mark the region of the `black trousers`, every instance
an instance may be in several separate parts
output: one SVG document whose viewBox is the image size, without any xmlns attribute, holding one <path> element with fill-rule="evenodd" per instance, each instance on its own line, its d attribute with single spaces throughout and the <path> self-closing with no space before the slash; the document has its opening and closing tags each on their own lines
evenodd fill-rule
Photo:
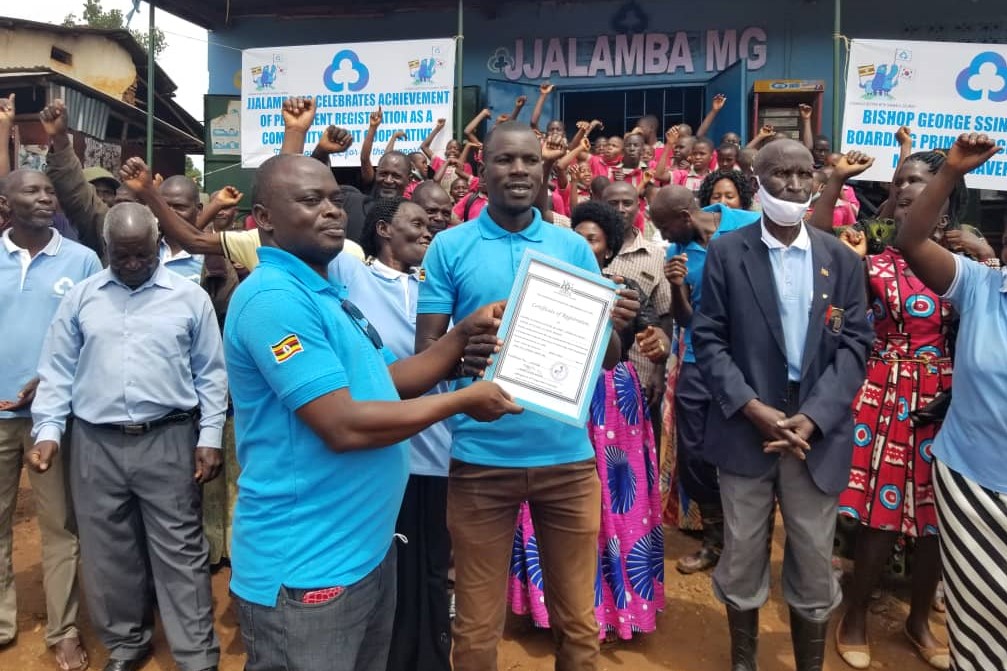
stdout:
<svg viewBox="0 0 1007 671">
<path fill-rule="evenodd" d="M 451 545 L 446 519 L 448 477 L 410 475 L 395 530 L 408 539 L 407 544 L 399 544 L 397 601 L 390 653 L 387 671 L 450 671 L 451 635 L 447 587 Z"/>
<path fill-rule="evenodd" d="M 699 369 L 695 363 L 684 363 L 681 367 L 675 394 L 676 412 L 678 475 L 683 488 L 688 497 L 699 505 L 720 505 L 720 492 L 717 469 L 703 458 L 706 424 L 712 401 Z"/>
</svg>

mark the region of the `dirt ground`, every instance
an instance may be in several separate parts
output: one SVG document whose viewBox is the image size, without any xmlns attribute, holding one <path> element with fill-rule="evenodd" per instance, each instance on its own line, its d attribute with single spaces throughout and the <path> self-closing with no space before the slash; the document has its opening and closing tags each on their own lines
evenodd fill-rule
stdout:
<svg viewBox="0 0 1007 671">
<path fill-rule="evenodd" d="M 603 647 L 599 670 L 667 671 L 719 671 L 729 669 L 728 633 L 722 607 L 712 596 L 709 575 L 681 576 L 674 568 L 675 557 L 698 548 L 698 540 L 672 530 L 667 536 L 666 559 L 666 606 L 655 633 Z M 43 638 L 45 619 L 38 529 L 33 518 L 32 494 L 23 478 L 15 519 L 14 536 L 14 560 L 19 611 L 19 635 L 15 642 L 0 651 L 0 671 L 51 671 L 57 668 L 53 657 L 45 648 Z M 907 609 L 904 592 L 896 595 L 886 592 L 874 605 L 870 633 L 874 658 L 872 669 L 896 669 L 900 671 L 924 671 L 930 668 L 918 658 L 900 632 Z M 772 598 L 761 614 L 760 667 L 769 671 L 794 669 L 788 630 L 786 606 L 781 598 L 778 579 L 782 557 L 783 527 L 778 523 L 774 549 Z M 548 671 L 553 669 L 550 632 L 534 629 L 527 620 L 510 616 L 499 656 L 499 671 Z M 221 671 L 240 671 L 243 667 L 243 649 L 235 615 L 227 589 L 229 573 L 225 568 L 213 577 L 217 630 L 222 646 Z M 144 671 L 168 671 L 176 669 L 160 628 L 154 640 L 154 654 L 144 666 Z M 82 608 L 80 623 L 93 668 L 101 670 L 107 658 Z M 830 638 L 826 670 L 839 671 L 848 668 L 836 654 Z M 935 628 L 943 639 L 943 623 Z M 934 614 L 935 623 L 943 617 Z"/>
</svg>

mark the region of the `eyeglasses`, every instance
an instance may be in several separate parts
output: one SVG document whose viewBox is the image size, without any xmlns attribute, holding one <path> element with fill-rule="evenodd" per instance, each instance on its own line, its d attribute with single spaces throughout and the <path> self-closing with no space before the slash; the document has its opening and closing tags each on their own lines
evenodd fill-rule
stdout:
<svg viewBox="0 0 1007 671">
<path fill-rule="evenodd" d="M 373 325 L 367 319 L 357 306 L 347 299 L 344 299 L 341 303 L 342 308 L 354 321 L 354 322 L 369 339 L 375 348 L 379 350 L 383 348 L 383 341 L 380 335 Z"/>
</svg>

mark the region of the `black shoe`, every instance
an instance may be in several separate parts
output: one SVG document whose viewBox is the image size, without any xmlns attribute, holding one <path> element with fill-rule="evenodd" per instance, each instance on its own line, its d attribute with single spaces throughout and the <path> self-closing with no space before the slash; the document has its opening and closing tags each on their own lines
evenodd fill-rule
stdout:
<svg viewBox="0 0 1007 671">
<path fill-rule="evenodd" d="M 724 540 L 724 524 L 722 508 L 719 504 L 700 506 L 702 521 L 702 548 L 695 553 L 680 558 L 676 564 L 677 571 L 686 575 L 703 571 L 716 566 L 722 553 Z"/>
<path fill-rule="evenodd" d="M 729 607 L 727 609 L 731 643 L 731 671 L 757 671 L 758 618 L 760 613 L 757 609 L 744 611 L 736 610 Z"/>
<path fill-rule="evenodd" d="M 140 659 L 128 660 L 110 659 L 104 667 L 104 671 L 136 671 L 141 668 L 145 660 L 145 657 Z"/>
<path fill-rule="evenodd" d="M 828 624 L 828 620 L 821 622 L 807 620 L 790 608 L 791 634 L 796 665 L 796 671 L 823 671 Z"/>
</svg>

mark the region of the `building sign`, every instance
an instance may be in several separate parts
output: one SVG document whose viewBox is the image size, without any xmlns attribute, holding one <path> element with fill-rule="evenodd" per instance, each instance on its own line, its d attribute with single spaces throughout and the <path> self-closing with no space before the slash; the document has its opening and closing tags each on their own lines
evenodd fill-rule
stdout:
<svg viewBox="0 0 1007 671">
<path fill-rule="evenodd" d="M 875 165 L 860 177 L 865 180 L 890 181 L 898 164 L 899 148 L 894 134 L 900 126 L 908 126 L 912 133 L 914 151 L 948 149 L 961 133 L 986 133 L 1002 147 L 1007 146 L 1007 45 L 904 41 L 900 40 L 854 40 L 851 45 L 843 122 L 842 151 L 859 150 L 876 157 Z M 1007 191 L 1007 156 L 999 154 L 965 178 L 970 188 Z"/>
<path fill-rule="evenodd" d="M 681 31 L 673 33 L 653 32 L 632 34 L 604 35 L 587 38 L 537 38 L 533 40 L 516 39 L 512 47 L 498 47 L 490 57 L 486 67 L 492 72 L 503 75 L 510 81 L 604 76 L 609 77 L 707 73 L 711 75 L 723 71 L 740 58 L 748 59 L 748 70 L 760 70 L 766 63 L 766 33 L 762 28 L 750 27 L 743 30 L 709 30 L 704 33 Z"/>
<path fill-rule="evenodd" d="M 249 49 L 242 52 L 240 147 L 243 167 L 255 167 L 280 151 L 284 133 L 282 103 L 289 96 L 313 97 L 316 105 L 315 123 L 306 135 L 305 152 L 310 154 L 327 126 L 333 125 L 347 129 L 354 138 L 350 151 L 332 156 L 333 166 L 359 166 L 361 144 L 369 125 L 370 114 L 381 107 L 384 119 L 375 139 L 373 155 L 375 162 L 393 134 L 401 130 L 406 136 L 396 141 L 395 149 L 415 152 L 438 119 L 446 119 L 446 128 L 451 128 L 454 96 L 455 40 L 439 39 Z M 444 131 L 435 139 L 434 152 L 442 149 L 451 136 Z"/>
<path fill-rule="evenodd" d="M 753 91 L 756 93 L 778 93 L 807 92 L 822 92 L 826 89 L 824 80 L 791 80 L 758 80 L 753 83 Z"/>
</svg>

